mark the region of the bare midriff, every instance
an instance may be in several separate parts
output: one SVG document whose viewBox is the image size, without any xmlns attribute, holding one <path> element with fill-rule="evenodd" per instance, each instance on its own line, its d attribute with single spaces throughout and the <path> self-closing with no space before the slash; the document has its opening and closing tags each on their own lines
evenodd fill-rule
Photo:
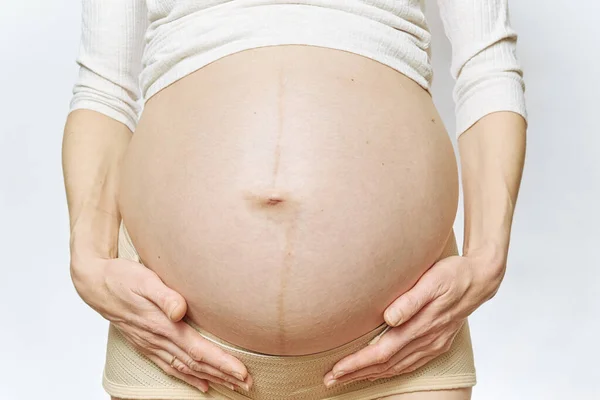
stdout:
<svg viewBox="0 0 600 400">
<path fill-rule="evenodd" d="M 161 277 L 165 284 L 182 294 L 188 303 L 188 317 L 200 327 L 229 342 L 257 352 L 284 355 L 309 354 L 337 347 L 381 325 L 385 308 L 410 288 L 455 240 L 452 228 L 458 204 L 458 175 L 454 147 L 428 92 L 404 75 L 376 61 L 348 52 L 312 46 L 286 45 L 252 49 L 226 56 L 175 82 L 148 100 L 123 162 L 119 198 L 121 215 L 143 263 Z"/>
</svg>

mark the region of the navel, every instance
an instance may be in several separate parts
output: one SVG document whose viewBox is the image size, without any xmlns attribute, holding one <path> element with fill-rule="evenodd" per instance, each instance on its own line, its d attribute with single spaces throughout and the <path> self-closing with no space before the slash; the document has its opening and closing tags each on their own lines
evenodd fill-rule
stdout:
<svg viewBox="0 0 600 400">
<path fill-rule="evenodd" d="M 253 190 L 246 190 L 243 194 L 244 199 L 251 209 L 257 210 L 282 209 L 292 202 L 289 194 L 285 191 L 281 189 L 255 189 Z"/>
</svg>

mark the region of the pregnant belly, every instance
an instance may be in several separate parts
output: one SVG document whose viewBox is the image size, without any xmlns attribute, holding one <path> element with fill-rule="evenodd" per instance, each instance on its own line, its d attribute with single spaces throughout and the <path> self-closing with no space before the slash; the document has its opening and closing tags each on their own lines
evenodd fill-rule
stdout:
<svg viewBox="0 0 600 400">
<path fill-rule="evenodd" d="M 166 284 L 183 295 L 188 302 L 188 316 L 202 328 L 234 344 L 262 353 L 289 355 L 307 354 L 332 348 L 349 341 L 383 323 L 383 310 L 420 277 L 454 241 L 452 227 L 457 208 L 458 182 L 454 150 L 429 94 L 411 79 L 375 61 L 346 52 L 316 47 L 289 45 L 254 49 L 227 56 L 172 84 L 149 99 L 122 164 L 119 204 L 124 222 L 144 264 L 158 274 Z"/>
</svg>

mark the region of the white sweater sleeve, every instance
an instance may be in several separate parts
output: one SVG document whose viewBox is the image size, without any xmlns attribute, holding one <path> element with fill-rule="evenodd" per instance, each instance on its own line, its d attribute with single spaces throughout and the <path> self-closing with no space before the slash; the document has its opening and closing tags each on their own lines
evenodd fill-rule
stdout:
<svg viewBox="0 0 600 400">
<path fill-rule="evenodd" d="M 439 9 L 445 32 L 452 46 L 452 55 L 451 74 L 456 80 L 453 92 L 456 116 L 456 136 L 458 137 L 485 115 L 497 111 L 513 111 L 527 119 L 527 115 L 524 92 L 525 88 L 523 73 L 516 55 L 517 33 L 510 27 L 508 0 L 438 0 Z"/>
<path fill-rule="evenodd" d="M 141 61 L 144 44 L 144 35 L 148 25 L 148 18 L 145 0 L 82 0 L 82 17 L 81 38 L 77 62 L 79 66 L 79 73 L 73 89 L 73 94 L 70 104 L 70 110 L 87 109 L 97 111 L 125 124 L 130 129 L 134 131 L 140 112 L 139 100 L 140 96 L 139 75 L 142 68 Z"/>
</svg>

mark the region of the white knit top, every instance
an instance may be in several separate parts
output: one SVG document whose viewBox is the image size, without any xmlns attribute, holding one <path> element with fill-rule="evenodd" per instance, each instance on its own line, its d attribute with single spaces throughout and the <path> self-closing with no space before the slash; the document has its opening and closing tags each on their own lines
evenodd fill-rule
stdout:
<svg viewBox="0 0 600 400">
<path fill-rule="evenodd" d="M 79 74 L 74 86 L 70 109 L 92 109 L 122 122 L 134 131 L 144 101 L 166 86 L 209 63 L 233 53 L 256 47 L 284 44 L 305 44 L 344 50 L 368 57 L 391 67 L 413 79 L 425 89 L 430 91 L 433 75 L 430 60 L 430 34 L 424 14 L 424 0 L 137 0 L 83 0 L 81 41 L 78 58 Z M 510 26 L 507 0 L 437 0 L 446 34 L 452 45 L 451 75 L 456 79 L 453 93 L 456 109 L 456 137 L 486 114 L 497 111 L 513 111 L 527 118 L 524 94 L 525 88 L 522 71 L 516 55 L 517 34 Z"/>
</svg>

